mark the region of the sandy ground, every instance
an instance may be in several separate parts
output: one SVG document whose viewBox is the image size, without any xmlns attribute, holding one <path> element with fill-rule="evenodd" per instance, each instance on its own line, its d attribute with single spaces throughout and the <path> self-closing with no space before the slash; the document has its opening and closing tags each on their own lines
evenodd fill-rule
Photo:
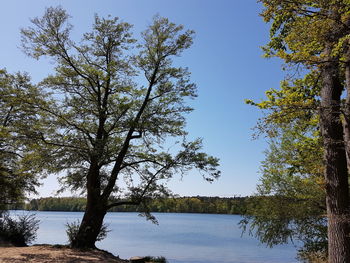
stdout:
<svg viewBox="0 0 350 263">
<path fill-rule="evenodd" d="M 107 252 L 96 250 L 87 251 L 73 250 L 69 248 L 60 246 L 40 245 L 36 246 L 24 247 L 0 247 L 0 263 L 12 263 L 25 262 L 38 263 L 36 262 L 45 263 L 58 263 L 56 262 L 65 263 L 87 263 L 104 262 L 123 263 L 130 262 L 127 260 L 122 260 L 118 258 Z"/>
</svg>

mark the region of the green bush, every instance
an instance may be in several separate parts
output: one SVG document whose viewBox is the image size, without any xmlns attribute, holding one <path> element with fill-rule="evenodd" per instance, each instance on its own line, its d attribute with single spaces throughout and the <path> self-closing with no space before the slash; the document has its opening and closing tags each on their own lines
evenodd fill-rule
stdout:
<svg viewBox="0 0 350 263">
<path fill-rule="evenodd" d="M 66 228 L 66 233 L 68 237 L 69 244 L 71 245 L 73 241 L 77 235 L 79 230 L 80 225 L 80 221 L 78 220 L 71 223 L 68 222 L 65 224 Z M 96 241 L 100 241 L 106 238 L 108 232 L 110 232 L 110 230 L 108 230 L 108 226 L 104 224 L 103 224 L 99 233 L 97 237 Z"/>
<path fill-rule="evenodd" d="M 147 262 L 158 263 L 166 263 L 168 262 L 165 257 L 153 257 L 149 256 L 145 258 L 146 263 Z"/>
<path fill-rule="evenodd" d="M 34 214 L 29 214 L 20 216 L 16 219 L 10 217 L 8 213 L 4 213 L 0 219 L 0 236 L 5 242 L 9 242 L 16 246 L 26 246 L 30 243 L 34 241 L 36 237 L 36 232 L 39 226 L 40 221 L 36 219 Z"/>
</svg>

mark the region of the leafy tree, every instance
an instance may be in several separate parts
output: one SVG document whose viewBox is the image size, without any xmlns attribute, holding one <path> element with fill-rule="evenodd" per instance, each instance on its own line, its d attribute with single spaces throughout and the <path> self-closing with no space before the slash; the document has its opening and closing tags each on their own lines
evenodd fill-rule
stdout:
<svg viewBox="0 0 350 263">
<path fill-rule="evenodd" d="M 118 18 L 101 18 L 96 15 L 92 31 L 83 35 L 81 42 L 76 43 L 70 38 L 71 26 L 67 12 L 59 7 L 48 8 L 43 16 L 32 20 L 33 26 L 22 30 L 22 41 L 25 52 L 36 59 L 46 55 L 56 62 L 55 74 L 42 81 L 41 88 L 54 91 L 55 97 L 55 106 L 49 108 L 41 107 L 47 114 L 47 122 L 57 130 L 50 133 L 37 133 L 42 141 L 52 148 L 52 167 L 57 171 L 66 171 L 67 175 L 62 179 L 62 183 L 74 190 L 80 190 L 87 195 L 87 205 L 78 233 L 72 243 L 72 247 L 93 247 L 100 231 L 106 212 L 113 207 L 126 204 L 140 205 L 147 214 L 147 199 L 169 194 L 166 183 L 174 173 L 182 174 L 195 167 L 200 170 L 209 182 L 221 174 L 217 170 L 218 160 L 201 152 L 201 139 L 190 142 L 186 140 L 185 121 L 184 115 L 193 109 L 185 105 L 188 98 L 196 97 L 196 86 L 190 82 L 188 69 L 173 66 L 173 58 L 180 56 L 183 51 L 191 46 L 193 31 L 183 31 L 183 26 L 178 26 L 161 17 L 155 17 L 152 24 L 142 33 L 142 40 L 137 42 L 132 37 L 130 24 L 118 21 Z M 175 142 L 175 146 L 166 149 Z M 143 85 L 139 84 L 144 77 Z"/>
<path fill-rule="evenodd" d="M 35 192 L 35 188 L 38 184 L 39 175 L 42 170 L 39 165 L 33 165 L 39 160 L 38 156 L 40 155 L 35 149 L 35 139 L 31 135 L 34 129 L 40 129 L 39 120 L 39 110 L 31 106 L 32 101 L 41 101 L 45 103 L 43 99 L 44 94 L 40 95 L 38 89 L 31 85 L 29 77 L 25 74 L 18 73 L 16 74 L 10 74 L 3 68 L 0 72 L 0 183 L 1 187 L 0 198 L 0 210 L 6 210 L 7 206 L 13 204 L 23 201 L 27 192 Z"/>
<path fill-rule="evenodd" d="M 248 204 L 245 217 L 241 223 L 244 228 L 250 227 L 255 236 L 262 242 L 270 246 L 291 241 L 297 240 L 303 244 L 299 249 L 299 255 L 304 257 L 316 252 L 326 254 L 327 248 L 327 233 L 325 213 L 326 214 L 324 181 L 323 177 L 317 173 L 309 173 L 312 171 L 308 162 L 311 161 L 312 164 L 320 163 L 321 148 L 314 148 L 315 145 L 297 145 L 303 141 L 298 141 L 289 131 L 283 131 L 283 138 L 273 139 L 270 143 L 269 149 L 266 153 L 266 158 L 262 164 L 261 171 L 262 176 L 258 188 L 257 197 L 253 197 Z M 305 156 L 305 160 L 299 159 Z M 322 170 L 322 165 L 318 167 Z M 307 139 L 305 142 L 310 143 Z"/>
<path fill-rule="evenodd" d="M 350 6 L 348 1 L 336 0 L 329 1 L 317 0 L 261 0 L 265 8 L 262 14 L 266 22 L 272 22 L 270 31 L 271 39 L 265 50 L 267 56 L 276 56 L 285 60 L 288 64 L 303 66 L 304 70 L 319 75 L 320 94 L 319 119 L 319 126 L 324 158 L 324 171 L 328 224 L 329 262 L 349 262 L 350 256 L 349 223 L 348 225 L 349 198 L 347 161 L 346 150 L 348 142 L 344 142 L 343 134 L 349 134 L 348 127 L 348 103 L 342 108 L 341 94 L 348 82 L 350 75 L 344 74 L 349 66 L 348 43 L 349 28 L 350 22 L 349 16 Z M 311 92 L 314 85 L 309 85 Z M 342 117 L 341 112 L 347 113 Z M 345 124 L 343 129 L 342 118 Z M 350 96 L 348 92 L 346 97 Z"/>
<path fill-rule="evenodd" d="M 307 255 L 304 253 L 325 252 L 327 248 L 326 219 L 322 216 L 326 213 L 325 200 L 325 186 L 323 174 L 322 150 L 322 142 L 319 130 L 319 116 L 318 112 L 319 104 L 318 96 L 319 92 L 318 74 L 314 72 L 302 78 L 291 81 L 283 81 L 279 90 L 272 89 L 266 92 L 267 100 L 257 103 L 250 101 L 247 102 L 267 111 L 267 115 L 258 124 L 258 134 L 263 133 L 267 135 L 269 140 L 269 148 L 265 153 L 266 157 L 261 166 L 261 178 L 257 190 L 257 197 L 250 199 L 242 225 L 244 229 L 250 226 L 257 237 L 263 242 L 270 246 L 295 240 L 300 240 L 304 244 L 299 253 L 301 255 Z"/>
</svg>

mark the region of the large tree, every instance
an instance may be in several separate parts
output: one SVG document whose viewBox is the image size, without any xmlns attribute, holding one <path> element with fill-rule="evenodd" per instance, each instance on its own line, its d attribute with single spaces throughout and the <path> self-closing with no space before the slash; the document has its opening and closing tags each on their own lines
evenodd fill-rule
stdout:
<svg viewBox="0 0 350 263">
<path fill-rule="evenodd" d="M 185 104 L 188 99 L 196 96 L 196 86 L 190 82 L 188 69 L 173 66 L 173 58 L 180 56 L 183 51 L 191 46 L 193 31 L 183 31 L 183 26 L 172 23 L 165 18 L 155 17 L 152 24 L 142 33 L 142 40 L 138 41 L 132 38 L 131 25 L 114 18 L 101 18 L 96 15 L 92 31 L 83 35 L 81 42 L 75 43 L 70 36 L 72 27 L 67 12 L 60 7 L 48 8 L 43 16 L 32 20 L 33 26 L 22 30 L 22 41 L 25 53 L 35 58 L 48 55 L 56 64 L 55 73 L 41 82 L 40 87 L 53 91 L 56 105 L 49 108 L 41 107 L 47 114 L 47 122 L 57 130 L 54 132 L 37 134 L 41 141 L 51 147 L 53 159 L 51 166 L 58 171 L 66 171 L 66 175 L 61 182 L 75 190 L 82 190 L 87 195 L 87 206 L 77 235 L 72 242 L 73 247 L 94 247 L 106 213 L 112 207 L 125 204 L 140 205 L 147 213 L 147 200 L 153 197 L 170 193 L 165 184 L 175 173 L 182 174 L 193 168 L 201 170 L 204 177 L 210 181 L 219 176 L 218 160 L 201 152 L 201 139 L 190 142 L 186 140 L 185 121 L 184 114 L 193 110 Z"/>
<path fill-rule="evenodd" d="M 31 106 L 34 101 L 40 101 L 45 105 L 44 94 L 40 94 L 38 89 L 31 84 L 28 75 L 22 73 L 10 74 L 5 69 L 1 69 L 0 72 L 0 184 L 2 188 L 0 194 L 0 210 L 6 210 L 7 206 L 16 204 L 24 201 L 26 193 L 31 192 L 35 192 L 35 188 L 38 184 L 39 180 L 39 175 L 43 172 L 38 162 L 40 154 L 36 149 L 35 139 L 32 135 L 33 130 L 40 130 L 40 110 Z"/>
<path fill-rule="evenodd" d="M 251 199 L 248 205 L 245 218 L 242 222 L 242 226 L 252 228 L 257 238 L 270 246 L 295 240 L 301 241 L 302 245 L 299 251 L 300 257 L 305 259 L 316 254 L 324 256 L 327 249 L 327 235 L 324 215 L 326 211 L 325 199 L 324 166 L 322 160 L 323 147 L 319 129 L 319 103 L 320 84 L 318 72 L 313 72 L 300 79 L 296 79 L 292 81 L 282 81 L 280 89 L 271 89 L 266 92 L 266 100 L 256 103 L 252 101 L 247 102 L 264 110 L 266 114 L 259 122 L 257 126 L 257 135 L 263 134 L 268 138 L 269 148 L 265 152 L 266 157 L 261 166 L 261 178 L 257 190 L 257 196 Z"/>
<path fill-rule="evenodd" d="M 348 144 L 344 139 L 343 134 L 348 134 L 348 102 L 343 108 L 341 98 L 344 87 L 344 79 L 349 79 L 349 74 L 343 74 L 348 71 L 348 40 L 350 20 L 349 16 L 350 6 L 348 1 L 336 0 L 327 1 L 319 0 L 261 0 L 265 7 L 262 15 L 267 22 L 271 22 L 271 40 L 265 49 L 268 56 L 278 56 L 291 65 L 302 65 L 304 71 L 316 71 L 319 75 L 321 88 L 320 92 L 319 123 L 324 152 L 324 172 L 326 196 L 328 223 L 328 245 L 329 262 L 350 262 L 349 221 L 349 193 L 346 149 Z M 350 94 L 347 92 L 348 101 Z M 342 118 L 342 112 L 346 113 Z"/>
</svg>

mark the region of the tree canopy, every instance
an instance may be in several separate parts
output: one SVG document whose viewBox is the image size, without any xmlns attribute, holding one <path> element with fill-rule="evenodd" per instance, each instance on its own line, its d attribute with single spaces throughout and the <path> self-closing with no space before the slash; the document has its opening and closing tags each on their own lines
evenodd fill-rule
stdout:
<svg viewBox="0 0 350 263">
<path fill-rule="evenodd" d="M 141 205 L 147 214 L 147 200 L 152 197 L 166 195 L 170 193 L 166 186 L 167 182 L 175 173 L 181 175 L 193 168 L 200 170 L 204 178 L 209 181 L 219 177 L 220 173 L 217 169 L 218 159 L 201 152 L 202 142 L 200 138 L 190 142 L 186 138 L 185 123 L 185 115 L 193 110 L 187 104 L 188 100 L 196 97 L 196 85 L 191 82 L 188 69 L 174 66 L 173 58 L 178 57 L 191 46 L 194 32 L 157 15 L 151 24 L 142 34 L 141 40 L 134 39 L 131 32 L 132 26 L 115 18 L 102 18 L 96 15 L 91 32 L 85 33 L 79 43 L 74 42 L 70 36 L 72 26 L 69 22 L 69 15 L 61 7 L 47 9 L 43 17 L 31 19 L 32 26 L 22 30 L 22 41 L 24 52 L 31 57 L 38 59 L 44 55 L 56 61 L 55 74 L 49 76 L 39 84 L 40 89 L 49 91 L 53 94 L 50 106 L 37 105 L 46 115 L 47 131 L 39 131 L 36 135 L 50 150 L 51 161 L 47 169 L 54 171 L 65 171 L 66 175 L 61 181 L 64 185 L 87 194 L 87 208 L 75 243 L 77 247 L 89 247 L 93 246 L 102 224 L 103 218 L 108 209 L 122 204 Z"/>
<path fill-rule="evenodd" d="M 307 199 L 313 201 L 318 200 L 315 207 L 322 203 L 325 197 L 327 208 L 328 224 L 329 262 L 347 262 L 349 258 L 348 222 L 343 219 L 347 216 L 349 205 L 348 172 L 349 162 L 349 123 L 348 119 L 349 109 L 349 44 L 348 40 L 350 24 L 349 16 L 350 6 L 348 1 L 336 0 L 332 1 L 312 0 L 262 0 L 264 7 L 262 15 L 265 21 L 271 23 L 270 32 L 270 42 L 263 48 L 267 57 L 275 56 L 283 59 L 291 70 L 296 70 L 295 74 L 282 82 L 280 90 L 271 90 L 266 93 L 268 100 L 258 103 L 247 101 L 251 104 L 268 111 L 267 115 L 258 126 L 261 130 L 266 131 L 271 140 L 270 148 L 262 168 L 263 178 L 259 191 L 263 194 L 272 194 L 286 198 L 295 197 L 301 200 Z M 293 231 L 283 232 L 285 227 L 281 227 L 281 232 L 291 236 L 298 233 Z M 347 89 L 346 99 L 342 100 L 342 92 Z M 303 210 L 304 216 L 308 215 L 307 205 Z M 318 232 L 317 225 L 313 232 Z M 317 214 L 323 214 L 321 209 Z M 265 222 L 261 221 L 260 226 Z"/>
<path fill-rule="evenodd" d="M 0 72 L 0 176 L 0 184 L 2 188 L 0 195 L 1 200 L 0 209 L 6 209 L 7 205 L 22 202 L 28 192 L 35 193 L 35 188 L 39 183 L 38 179 L 43 173 L 43 169 L 39 166 L 42 161 L 40 152 L 36 150 L 37 146 L 32 135 L 34 131 L 40 129 L 40 110 L 31 106 L 34 101 L 44 103 L 43 96 L 36 87 L 31 84 L 29 76 L 22 73 L 10 74 L 4 68 Z"/>
</svg>

